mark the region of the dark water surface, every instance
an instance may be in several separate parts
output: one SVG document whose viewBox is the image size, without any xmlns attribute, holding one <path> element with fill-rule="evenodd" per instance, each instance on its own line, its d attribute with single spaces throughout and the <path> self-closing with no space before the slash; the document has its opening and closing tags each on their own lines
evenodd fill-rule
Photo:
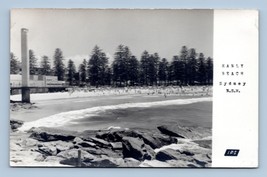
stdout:
<svg viewBox="0 0 267 177">
<path fill-rule="evenodd" d="M 101 129 L 105 129 L 111 126 L 125 128 L 151 129 L 156 129 L 156 127 L 160 125 L 171 124 L 179 124 L 182 126 L 197 126 L 211 128 L 212 126 L 212 102 L 199 102 L 195 103 L 182 105 L 179 105 L 155 106 L 146 108 L 136 108 L 118 109 L 108 110 L 102 111 L 95 115 L 86 118 L 78 119 L 74 120 L 64 127 L 68 129 L 76 130 Z"/>
</svg>

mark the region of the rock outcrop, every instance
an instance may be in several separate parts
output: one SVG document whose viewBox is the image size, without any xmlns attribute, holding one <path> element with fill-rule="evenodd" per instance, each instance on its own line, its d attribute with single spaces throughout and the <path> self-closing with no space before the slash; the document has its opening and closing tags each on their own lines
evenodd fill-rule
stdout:
<svg viewBox="0 0 267 177">
<path fill-rule="evenodd" d="M 184 129 L 177 125 L 164 125 L 157 127 L 161 133 L 171 136 L 182 138 L 186 138 L 185 132 L 187 132 Z"/>
<path fill-rule="evenodd" d="M 156 154 L 155 158 L 160 161 L 175 160 L 179 159 L 180 157 L 180 153 L 179 153 L 176 151 L 172 149 L 167 149 L 160 151 Z"/>
<path fill-rule="evenodd" d="M 21 147 L 31 147 L 31 150 L 38 153 L 34 161 L 47 162 L 58 161 L 64 165 L 83 167 L 131 167 L 146 166 L 185 167 L 207 167 L 211 165 L 211 139 L 204 138 L 196 139 L 201 136 L 194 128 L 182 127 L 175 125 L 170 126 L 160 126 L 157 128 L 161 131 L 153 131 L 122 129 L 117 129 L 94 131 L 90 130 L 82 132 L 81 133 L 65 131 L 53 128 L 32 128 L 29 132 L 31 134 L 29 139 L 25 140 L 21 143 Z M 187 138 L 196 138 L 192 140 Z M 79 158 L 79 152 L 81 153 Z"/>
<path fill-rule="evenodd" d="M 18 128 L 22 126 L 24 122 L 20 120 L 16 120 L 12 119 L 10 121 L 10 127 L 11 131 L 14 131 L 12 132 L 17 131 Z"/>
<path fill-rule="evenodd" d="M 31 132 L 30 138 L 36 139 L 36 140 L 45 142 L 52 141 L 60 141 L 58 140 L 65 141 L 70 141 L 74 140 L 75 136 L 75 132 L 70 132 L 62 130 L 60 130 L 52 128 L 46 128 L 42 127 L 40 128 L 33 128 L 29 131 Z"/>
<path fill-rule="evenodd" d="M 152 159 L 153 154 L 150 152 L 154 150 L 149 150 L 150 146 L 146 147 L 144 141 L 138 138 L 129 137 L 125 137 L 122 139 L 122 143 L 123 151 L 122 149 L 123 157 L 126 158 L 133 158 L 139 160 Z"/>
<path fill-rule="evenodd" d="M 174 137 L 182 138 L 193 139 L 200 139 L 204 137 L 210 136 L 211 134 L 211 129 L 202 127 L 187 127 L 181 126 L 177 124 L 168 124 L 170 125 L 165 125 L 159 126 L 157 127 L 160 132 L 166 135 L 168 135 Z"/>
</svg>

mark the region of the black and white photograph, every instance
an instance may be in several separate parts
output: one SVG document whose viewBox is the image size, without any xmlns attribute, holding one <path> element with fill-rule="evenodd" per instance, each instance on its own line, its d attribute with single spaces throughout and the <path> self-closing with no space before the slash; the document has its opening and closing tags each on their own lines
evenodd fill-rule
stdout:
<svg viewBox="0 0 267 177">
<path fill-rule="evenodd" d="M 78 167 L 82 168 L 123 167 L 137 167 L 212 168 L 213 114 L 213 83 L 214 63 L 217 59 L 213 57 L 214 21 L 214 10 L 152 9 L 12 9 L 10 15 L 10 167 Z"/>
</svg>

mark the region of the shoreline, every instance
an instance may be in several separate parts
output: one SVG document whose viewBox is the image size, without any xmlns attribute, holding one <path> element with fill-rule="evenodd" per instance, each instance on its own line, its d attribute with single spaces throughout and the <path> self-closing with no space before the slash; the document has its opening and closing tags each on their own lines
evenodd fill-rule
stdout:
<svg viewBox="0 0 267 177">
<path fill-rule="evenodd" d="M 189 97 L 206 96 L 212 96 L 212 86 L 191 86 L 193 87 L 187 86 L 182 87 L 176 86 L 170 86 L 166 87 L 138 87 L 130 88 L 126 87 L 122 88 L 108 88 L 110 87 L 104 88 L 74 88 L 67 91 L 69 92 L 60 92 L 38 93 L 33 93 L 31 97 L 32 101 L 41 101 L 55 99 L 63 99 L 76 98 L 91 97 L 112 96 L 116 95 L 118 96 L 133 95 L 138 96 L 136 95 L 158 96 L 166 96 L 164 97 L 171 96 Z M 10 95 L 10 99 L 14 101 L 19 101 L 21 98 L 21 94 L 17 94 L 19 95 Z M 47 96 L 48 94 L 52 96 L 48 97 Z"/>
<path fill-rule="evenodd" d="M 89 92 L 86 88 L 78 88 L 73 92 L 65 92 L 43 93 L 37 93 L 31 94 L 31 106 L 27 106 L 19 105 L 22 103 L 18 103 L 21 98 L 21 95 L 11 95 L 10 99 L 16 103 L 10 103 L 10 115 L 12 119 L 22 120 L 26 122 L 33 121 L 46 117 L 48 117 L 59 113 L 78 110 L 85 109 L 93 107 L 102 106 L 114 105 L 126 103 L 130 103 L 149 102 L 166 100 L 183 99 L 193 98 L 212 97 L 212 87 L 206 87 L 185 87 L 182 89 L 179 87 L 172 87 L 160 88 L 162 87 L 155 88 L 151 87 L 137 88 L 99 88 Z"/>
<path fill-rule="evenodd" d="M 82 156 L 81 163 L 83 167 L 211 167 L 211 127 L 203 127 L 199 126 L 211 121 L 212 102 L 212 98 L 209 94 L 201 93 L 197 94 L 193 93 L 184 94 L 172 92 L 166 95 L 162 93 L 154 93 L 155 90 L 147 89 L 147 92 L 137 93 L 134 90 L 128 91 L 121 89 L 122 92 L 114 94 L 114 90 L 108 94 L 103 94 L 101 90 L 96 93 L 76 92 L 70 95 L 66 93 L 42 94 L 33 94 L 33 103 L 29 105 L 16 103 L 9 103 L 17 109 L 10 110 L 10 119 L 23 120 L 23 124 L 19 122 L 15 123 L 15 132 L 10 132 L 10 166 L 19 166 L 42 167 L 46 166 L 55 167 L 80 167 L 77 163 L 78 150 L 81 150 Z M 82 128 L 75 126 L 75 122 L 84 125 L 86 123 L 81 121 L 87 117 L 89 124 Z M 66 125 L 71 122 L 74 124 L 69 124 L 71 129 L 64 128 L 62 125 Z M 79 130 L 74 132 L 70 130 Z M 164 112 L 168 113 L 163 116 Z M 191 125 L 190 127 L 185 124 Z"/>
<path fill-rule="evenodd" d="M 201 97 L 203 98 L 198 98 L 178 99 L 172 100 L 162 101 L 135 103 L 129 103 L 114 105 L 105 106 L 93 107 L 85 109 L 59 113 L 51 116 L 42 118 L 35 121 L 27 122 L 24 123 L 22 127 L 19 128 L 20 131 L 26 131 L 33 127 L 43 127 L 41 126 L 50 127 L 59 127 L 64 125 L 71 121 L 78 119 L 82 119 L 88 117 L 93 116 L 97 114 L 101 111 L 101 112 L 111 110 L 121 109 L 136 108 L 146 108 L 158 106 L 179 105 L 183 105 L 196 103 L 201 102 L 207 102 L 212 101 L 212 97 Z"/>
</svg>

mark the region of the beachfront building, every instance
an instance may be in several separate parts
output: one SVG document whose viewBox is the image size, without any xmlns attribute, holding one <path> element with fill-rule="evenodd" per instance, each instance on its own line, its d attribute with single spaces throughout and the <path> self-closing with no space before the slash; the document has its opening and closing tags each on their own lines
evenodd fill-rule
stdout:
<svg viewBox="0 0 267 177">
<path fill-rule="evenodd" d="M 31 88 L 31 93 L 45 93 L 50 92 L 66 90 L 64 89 L 69 85 L 64 81 L 59 81 L 56 76 L 37 75 L 30 75 L 29 84 L 30 90 Z M 19 94 L 21 93 L 22 81 L 22 75 L 18 74 L 10 74 L 10 94 Z"/>
</svg>

